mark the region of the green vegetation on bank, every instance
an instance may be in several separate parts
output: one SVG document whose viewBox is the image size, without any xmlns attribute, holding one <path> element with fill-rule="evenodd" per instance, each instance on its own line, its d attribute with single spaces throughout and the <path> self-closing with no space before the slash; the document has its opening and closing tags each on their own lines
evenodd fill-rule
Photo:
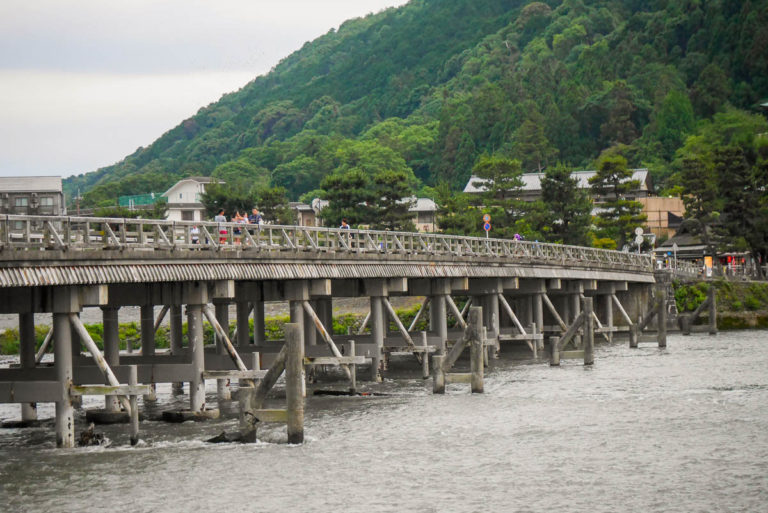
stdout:
<svg viewBox="0 0 768 513">
<path fill-rule="evenodd" d="M 121 195 L 164 191 L 183 176 L 213 176 L 250 199 L 257 191 L 282 190 L 289 200 L 319 196 L 331 201 L 326 220 L 332 226 L 342 215 L 364 225 L 381 219 L 383 227 L 402 227 L 396 199 L 412 193 L 435 198 L 444 214 L 478 207 L 460 193 L 473 172 L 484 172 L 490 159 L 509 162 L 519 172 L 548 171 L 559 162 L 574 170 L 648 167 L 660 192 L 686 195 L 709 210 L 693 214 L 705 225 L 720 225 L 732 244 L 766 257 L 765 208 L 766 151 L 758 135 L 767 131 L 758 106 L 768 98 L 768 0 L 728 1 L 670 0 L 413 0 L 406 5 L 348 21 L 284 59 L 273 70 L 207 107 L 117 164 L 65 180 L 65 192 L 84 191 L 83 206 L 110 206 Z M 498 212 L 511 231 L 542 240 L 567 242 L 570 207 L 561 193 L 544 203 Z M 622 246 L 628 224 L 641 222 L 635 207 L 618 198 L 613 210 L 597 220 L 593 234 L 577 228 L 575 240 L 604 247 Z M 482 234 L 478 220 L 443 216 L 442 230 Z M 350 208 L 362 203 L 380 210 Z"/>
<path fill-rule="evenodd" d="M 723 330 L 734 329 L 768 328 L 768 283 L 758 282 L 738 282 L 721 280 L 710 282 L 685 283 L 679 282 L 674 282 L 676 304 L 679 312 L 692 312 L 706 299 L 710 286 L 716 288 L 718 327 Z M 707 319 L 708 313 L 704 312 L 703 317 Z"/>
</svg>

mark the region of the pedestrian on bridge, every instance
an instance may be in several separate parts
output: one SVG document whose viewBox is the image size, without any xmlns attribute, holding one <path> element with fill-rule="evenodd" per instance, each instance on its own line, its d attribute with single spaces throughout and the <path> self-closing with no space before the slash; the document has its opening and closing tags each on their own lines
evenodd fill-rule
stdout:
<svg viewBox="0 0 768 513">
<path fill-rule="evenodd" d="M 227 222 L 227 218 L 226 218 L 224 209 L 220 209 L 218 213 L 214 218 L 214 221 L 218 223 L 218 230 L 220 235 L 219 242 L 221 244 L 225 243 L 226 239 L 227 229 L 221 224 Z"/>
</svg>

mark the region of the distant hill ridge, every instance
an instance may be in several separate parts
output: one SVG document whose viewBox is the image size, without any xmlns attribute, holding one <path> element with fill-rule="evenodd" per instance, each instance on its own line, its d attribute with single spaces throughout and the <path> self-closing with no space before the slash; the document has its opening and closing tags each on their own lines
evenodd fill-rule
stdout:
<svg viewBox="0 0 768 513">
<path fill-rule="evenodd" d="M 251 184 L 284 185 L 294 198 L 316 188 L 324 175 L 352 167 L 407 165 L 425 185 L 445 181 L 457 190 L 462 189 L 479 154 L 500 152 L 520 159 L 527 170 L 536 171 L 558 160 L 587 168 L 603 149 L 622 143 L 632 166 L 649 168 L 656 183 L 665 183 L 675 151 L 700 119 L 707 119 L 727 105 L 753 110 L 768 94 L 768 0 L 744 1 L 578 0 L 535 2 L 512 0 L 413 0 L 407 5 L 349 21 L 285 58 L 271 71 L 207 107 L 115 165 L 64 180 L 65 192 L 84 192 L 83 205 L 113 204 L 119 195 L 163 191 L 183 176 L 215 176 L 231 183 L 233 176 Z"/>
</svg>

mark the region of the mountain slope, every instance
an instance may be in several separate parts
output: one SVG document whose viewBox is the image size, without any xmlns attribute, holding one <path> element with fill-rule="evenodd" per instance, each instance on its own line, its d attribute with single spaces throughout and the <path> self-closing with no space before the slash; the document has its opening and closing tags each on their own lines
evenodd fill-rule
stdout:
<svg viewBox="0 0 768 513">
<path fill-rule="evenodd" d="M 245 176 L 249 182 L 286 186 L 294 197 L 317 187 L 323 176 L 343 168 L 391 165 L 395 157 L 404 161 L 424 183 L 449 182 L 454 189 L 463 186 L 479 154 L 499 152 L 522 160 L 526 169 L 538 169 L 558 160 L 585 167 L 604 149 L 619 144 L 632 165 L 648 165 L 659 181 L 668 176 L 674 152 L 701 119 L 707 119 L 729 104 L 749 110 L 768 94 L 768 0 L 733 2 L 722 0 L 650 1 L 625 0 L 528 2 L 509 0 L 414 0 L 405 6 L 347 22 L 286 58 L 271 72 L 209 106 L 116 165 L 66 180 L 65 189 L 86 191 L 86 204 L 109 203 L 118 195 L 163 190 L 183 175 Z"/>
</svg>

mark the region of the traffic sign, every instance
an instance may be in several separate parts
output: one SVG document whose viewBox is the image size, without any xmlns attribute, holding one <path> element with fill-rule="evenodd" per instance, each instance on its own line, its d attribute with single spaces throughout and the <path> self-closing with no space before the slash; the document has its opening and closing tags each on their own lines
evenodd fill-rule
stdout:
<svg viewBox="0 0 768 513">
<path fill-rule="evenodd" d="M 483 218 L 484 223 L 489 223 L 491 220 L 491 216 L 489 214 L 485 214 L 484 213 Z"/>
<path fill-rule="evenodd" d="M 486 232 L 490 231 L 491 229 L 491 224 L 487 222 L 486 222 L 483 227 Z"/>
<path fill-rule="evenodd" d="M 644 239 L 642 235 L 637 235 L 635 238 L 635 243 L 639 245 L 641 245 L 644 241 Z"/>
<path fill-rule="evenodd" d="M 639 236 L 643 235 L 643 228 L 641 227 L 637 227 L 634 231 L 635 235 Z"/>
</svg>

